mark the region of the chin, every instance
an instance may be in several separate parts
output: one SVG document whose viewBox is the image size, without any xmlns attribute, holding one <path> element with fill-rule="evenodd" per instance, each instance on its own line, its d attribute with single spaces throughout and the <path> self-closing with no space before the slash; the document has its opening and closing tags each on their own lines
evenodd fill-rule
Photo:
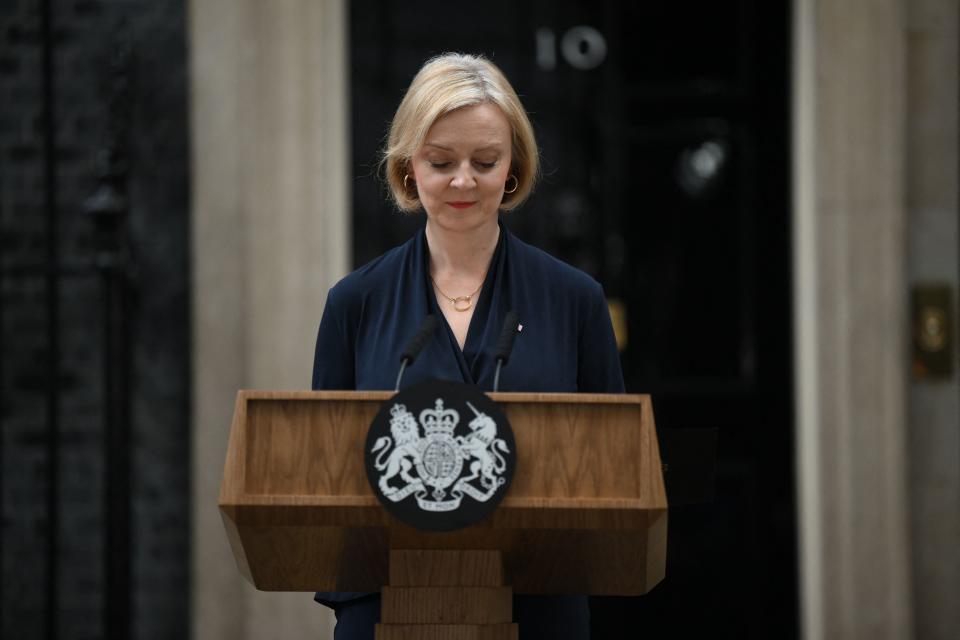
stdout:
<svg viewBox="0 0 960 640">
<path fill-rule="evenodd" d="M 428 214 L 428 217 L 436 224 L 442 228 L 454 231 L 469 231 L 480 228 L 491 221 L 497 219 L 497 212 L 483 212 L 473 211 L 471 212 L 445 212 L 438 215 L 434 215 Z"/>
</svg>

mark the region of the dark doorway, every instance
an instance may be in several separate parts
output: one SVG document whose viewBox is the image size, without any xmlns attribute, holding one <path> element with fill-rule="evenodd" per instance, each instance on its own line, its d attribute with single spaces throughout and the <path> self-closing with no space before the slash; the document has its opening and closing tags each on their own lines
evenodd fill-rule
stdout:
<svg viewBox="0 0 960 640">
<path fill-rule="evenodd" d="M 622 363 L 629 392 L 652 394 L 661 437 L 715 429 L 719 439 L 713 500 L 671 506 L 667 578 L 646 597 L 594 601 L 594 638 L 622 637 L 625 621 L 644 634 L 791 638 L 798 635 L 790 327 L 789 148 L 789 3 L 745 0 L 717 5 L 687 2 L 670 3 L 490 2 L 480 11 L 433 3 L 382 3 L 365 0 L 351 3 L 351 83 L 355 267 L 406 240 L 422 220 L 392 211 L 374 168 L 391 117 L 414 73 L 427 57 L 449 50 L 486 54 L 506 72 L 532 116 L 543 156 L 544 178 L 530 202 L 506 218 L 515 234 L 596 277 L 621 315 Z"/>
</svg>

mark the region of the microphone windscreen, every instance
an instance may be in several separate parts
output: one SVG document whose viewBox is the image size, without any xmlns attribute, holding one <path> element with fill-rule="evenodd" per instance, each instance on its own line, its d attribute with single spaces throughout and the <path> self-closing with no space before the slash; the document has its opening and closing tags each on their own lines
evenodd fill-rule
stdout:
<svg viewBox="0 0 960 640">
<path fill-rule="evenodd" d="M 425 318 L 418 331 L 407 345 L 405 349 L 401 354 L 401 361 L 408 360 L 408 365 L 412 364 L 428 340 L 440 324 L 437 317 L 432 314 L 428 314 Z"/>
<path fill-rule="evenodd" d="M 515 337 L 518 331 L 519 319 L 517 314 L 511 309 L 507 314 L 498 340 L 494 354 L 495 361 L 502 360 L 504 365 L 507 363 L 510 355 Z"/>
</svg>

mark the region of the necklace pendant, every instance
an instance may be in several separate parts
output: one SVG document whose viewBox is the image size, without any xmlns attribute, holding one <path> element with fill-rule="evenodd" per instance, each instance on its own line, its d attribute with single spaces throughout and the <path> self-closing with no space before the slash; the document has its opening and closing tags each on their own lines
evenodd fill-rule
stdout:
<svg viewBox="0 0 960 640">
<path fill-rule="evenodd" d="M 472 307 L 472 296 L 461 296 L 451 299 L 454 309 L 459 312 L 464 312 L 468 310 Z"/>
</svg>

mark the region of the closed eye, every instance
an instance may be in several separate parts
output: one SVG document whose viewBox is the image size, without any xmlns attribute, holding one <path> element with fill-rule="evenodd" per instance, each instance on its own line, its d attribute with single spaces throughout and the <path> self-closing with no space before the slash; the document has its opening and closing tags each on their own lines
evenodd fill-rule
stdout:
<svg viewBox="0 0 960 640">
<path fill-rule="evenodd" d="M 443 169 L 448 168 L 453 164 L 448 161 L 428 161 L 431 167 L 435 169 Z M 488 162 L 474 161 L 474 164 L 482 169 L 487 170 L 495 168 L 499 162 L 495 160 L 496 161 Z"/>
</svg>

